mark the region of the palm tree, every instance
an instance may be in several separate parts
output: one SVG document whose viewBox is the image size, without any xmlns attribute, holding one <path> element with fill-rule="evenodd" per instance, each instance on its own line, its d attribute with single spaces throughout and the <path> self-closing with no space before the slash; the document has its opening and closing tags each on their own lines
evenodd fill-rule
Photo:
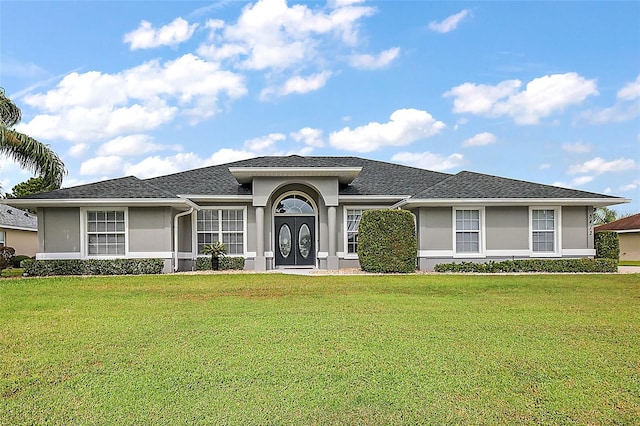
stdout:
<svg viewBox="0 0 640 426">
<path fill-rule="evenodd" d="M 63 179 L 67 172 L 61 159 L 49 146 L 42 143 L 33 138 L 12 129 L 21 121 L 21 110 L 5 94 L 4 89 L 0 87 L 0 154 L 3 154 L 17 162 L 23 168 L 30 170 L 36 174 L 42 176 L 46 184 L 47 191 L 60 188 Z"/>
</svg>

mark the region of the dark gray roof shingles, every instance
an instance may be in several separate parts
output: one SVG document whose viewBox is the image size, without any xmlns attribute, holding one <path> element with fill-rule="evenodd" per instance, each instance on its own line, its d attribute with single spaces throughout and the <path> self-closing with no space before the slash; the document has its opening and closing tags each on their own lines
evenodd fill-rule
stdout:
<svg viewBox="0 0 640 426">
<path fill-rule="evenodd" d="M 536 199 L 555 198 L 559 199 L 614 198 L 610 196 L 583 191 L 535 183 L 466 171 L 462 171 L 417 194 L 414 198 L 421 199 L 503 199 L 526 198 Z"/>
<path fill-rule="evenodd" d="M 23 228 L 37 230 L 37 217 L 19 209 L 6 205 L 0 204 L 0 228 Z"/>
<path fill-rule="evenodd" d="M 230 167 L 268 168 L 273 167 L 362 167 L 361 173 L 348 185 L 340 185 L 339 195 L 402 195 L 420 199 L 515 198 L 617 198 L 604 195 L 465 171 L 454 175 L 380 161 L 348 156 L 292 156 L 265 156 L 171 174 L 142 180 L 135 177 L 114 179 L 33 195 L 25 198 L 44 199 L 149 198 L 176 198 L 180 195 L 251 195 L 251 186 L 239 184 L 229 171 Z"/>
</svg>

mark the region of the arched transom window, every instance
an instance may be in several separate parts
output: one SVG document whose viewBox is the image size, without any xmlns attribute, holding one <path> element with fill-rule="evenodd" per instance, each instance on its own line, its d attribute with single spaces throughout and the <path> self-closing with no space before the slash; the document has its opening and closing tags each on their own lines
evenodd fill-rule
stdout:
<svg viewBox="0 0 640 426">
<path fill-rule="evenodd" d="M 279 201 L 275 209 L 275 214 L 286 215 L 313 215 L 315 212 L 312 203 L 304 196 L 300 194 L 292 194 Z"/>
</svg>

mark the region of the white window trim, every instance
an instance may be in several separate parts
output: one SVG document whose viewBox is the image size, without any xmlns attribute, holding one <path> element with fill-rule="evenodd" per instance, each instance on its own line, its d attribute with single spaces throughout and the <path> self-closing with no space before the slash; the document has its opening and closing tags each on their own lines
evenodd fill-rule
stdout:
<svg viewBox="0 0 640 426">
<path fill-rule="evenodd" d="M 220 211 L 225 210 L 243 210 L 243 253 L 239 254 L 225 255 L 228 257 L 241 257 L 248 258 L 247 245 L 247 206 L 203 206 L 198 210 L 216 210 Z M 197 214 L 192 214 L 192 244 L 193 250 L 191 254 L 194 259 L 198 257 L 205 257 L 208 255 L 198 254 L 198 242 L 197 219 Z M 218 217 L 221 218 L 221 213 Z"/>
<path fill-rule="evenodd" d="M 129 258 L 129 230 L 128 207 L 112 207 L 108 206 L 104 207 L 100 206 L 94 207 L 84 207 L 80 208 L 80 255 L 81 259 L 106 259 Z M 124 232 L 125 238 L 125 255 L 100 255 L 96 256 L 88 254 L 87 218 L 87 211 L 124 211 L 124 216 L 125 228 Z"/>
<path fill-rule="evenodd" d="M 455 205 L 452 209 L 452 243 L 454 258 L 486 258 L 486 237 L 485 214 L 485 206 L 462 206 L 456 207 Z M 464 252 L 458 253 L 456 250 L 456 236 L 457 232 L 456 223 L 456 211 L 464 211 L 466 210 L 475 210 L 479 211 L 479 252 Z"/>
<path fill-rule="evenodd" d="M 530 257 L 534 258 L 557 257 L 562 257 L 562 208 L 559 206 L 530 206 L 529 209 L 529 234 L 528 232 Z M 554 252 L 534 252 L 533 247 L 533 210 L 554 210 Z"/>
<path fill-rule="evenodd" d="M 5 246 L 6 244 L 6 232 L 4 231 L 0 231 L 0 246 Z"/>
<path fill-rule="evenodd" d="M 347 217 L 348 217 L 347 210 L 363 210 L 363 214 L 365 210 L 375 210 L 384 209 L 388 207 L 376 206 L 370 206 L 348 205 L 344 205 L 343 208 L 343 256 L 339 256 L 339 252 L 337 256 L 349 260 L 355 260 L 359 259 L 358 253 L 348 253 L 348 230 Z"/>
</svg>

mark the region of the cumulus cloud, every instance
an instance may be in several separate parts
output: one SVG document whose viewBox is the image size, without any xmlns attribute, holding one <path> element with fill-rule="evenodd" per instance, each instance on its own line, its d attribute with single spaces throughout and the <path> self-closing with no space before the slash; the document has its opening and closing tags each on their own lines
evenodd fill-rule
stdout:
<svg viewBox="0 0 640 426">
<path fill-rule="evenodd" d="M 401 152 L 392 156 L 392 160 L 406 165 L 437 171 L 442 171 L 460 167 L 464 164 L 464 156 L 458 153 L 454 153 L 447 157 L 438 154 L 427 152 L 418 153 L 406 152 Z"/>
<path fill-rule="evenodd" d="M 112 176 L 120 174 L 123 169 L 122 158 L 115 155 L 109 156 L 100 156 L 92 158 L 81 163 L 80 172 L 81 175 L 98 176 Z"/>
<path fill-rule="evenodd" d="M 300 4 L 288 6 L 286 0 L 260 0 L 255 3 L 245 6 L 236 23 L 223 25 L 218 20 L 206 26 L 212 31 L 209 42 L 201 46 L 199 53 L 211 58 L 233 58 L 240 67 L 251 70 L 284 69 L 315 60 L 318 54 L 318 46 L 324 42 L 320 36 L 335 36 L 348 46 L 355 46 L 359 40 L 358 31 L 358 22 L 364 17 L 369 16 L 376 12 L 374 8 L 347 1 L 331 3 L 329 9 L 311 9 L 305 5 Z"/>
<path fill-rule="evenodd" d="M 468 113 L 490 117 L 509 116 L 518 124 L 538 124 L 541 119 L 554 113 L 561 112 L 569 106 L 579 104 L 589 96 L 598 94 L 595 80 L 588 80 L 575 73 L 568 73 L 543 76 L 532 80 L 521 90 L 522 82 L 518 80 L 510 80 L 504 81 L 494 86 L 471 83 L 467 83 L 457 86 L 446 92 L 443 96 L 454 98 L 453 112 L 458 113 Z"/>
<path fill-rule="evenodd" d="M 191 24 L 180 16 L 170 23 L 155 30 L 151 23 L 146 21 L 142 21 L 137 29 L 126 34 L 123 39 L 124 42 L 129 44 L 131 50 L 153 48 L 161 46 L 175 46 L 190 39 L 199 24 Z"/>
<path fill-rule="evenodd" d="M 152 136 L 144 134 L 132 134 L 134 135 L 121 136 L 104 143 L 98 148 L 97 153 L 103 156 L 115 155 L 124 156 L 134 156 L 167 149 L 177 150 L 178 151 L 183 148 L 179 145 L 168 146 L 154 143 L 154 139 Z"/>
<path fill-rule="evenodd" d="M 446 127 L 443 122 L 435 120 L 430 114 L 425 111 L 414 109 L 399 109 L 392 113 L 388 122 L 384 123 L 373 122 L 353 129 L 346 127 L 329 135 L 329 142 L 331 146 L 340 149 L 358 152 L 370 152 L 385 146 L 402 146 L 407 145 L 417 140 L 429 137 L 437 134 Z"/>
<path fill-rule="evenodd" d="M 79 144 L 75 144 L 67 151 L 67 155 L 74 158 L 79 158 L 84 156 L 88 151 L 90 147 L 90 145 L 85 143 L 77 143 Z"/>
<path fill-rule="evenodd" d="M 309 128 L 311 127 L 305 127 L 296 132 L 293 132 L 289 135 L 297 142 L 302 142 L 309 147 L 324 147 L 323 131 L 319 129 Z"/>
<path fill-rule="evenodd" d="M 552 184 L 554 186 L 573 189 L 572 188 L 580 187 L 584 185 L 593 181 L 594 176 L 582 176 L 574 178 L 571 182 L 565 182 L 559 181 Z"/>
<path fill-rule="evenodd" d="M 601 174 L 611 172 L 620 172 L 635 169 L 637 165 L 634 159 L 622 158 L 610 161 L 607 161 L 600 157 L 596 157 L 583 163 L 570 166 L 567 173 L 569 174 L 590 173 Z"/>
<path fill-rule="evenodd" d="M 349 58 L 349 62 L 352 67 L 360 69 L 376 69 L 385 67 L 398 57 L 400 52 L 400 47 L 396 47 L 382 51 L 379 55 L 361 54 L 354 54 Z"/>
<path fill-rule="evenodd" d="M 582 113 L 582 119 L 592 124 L 603 124 L 628 121 L 640 116 L 640 103 L 638 100 L 640 97 L 640 74 L 635 81 L 627 84 L 617 92 L 617 102 L 612 106 L 607 108 L 587 110 Z"/>
<path fill-rule="evenodd" d="M 492 133 L 486 132 L 476 134 L 476 135 L 463 141 L 462 146 L 466 147 L 477 146 L 483 146 L 492 144 L 496 142 L 496 137 Z"/>
<path fill-rule="evenodd" d="M 450 16 L 440 22 L 433 21 L 429 23 L 428 27 L 433 31 L 441 33 L 447 33 L 452 31 L 456 29 L 459 24 L 464 18 L 468 16 L 470 12 L 465 9 L 456 14 Z"/>
<path fill-rule="evenodd" d="M 139 178 L 149 178 L 202 167 L 242 160 L 256 156 L 255 153 L 242 150 L 229 149 L 225 148 L 217 151 L 208 158 L 202 158 L 196 154 L 191 152 L 187 153 L 179 153 L 175 155 L 166 157 L 154 156 L 148 157 L 136 163 L 128 163 L 123 166 L 124 173 L 127 175 L 133 175 Z"/>
<path fill-rule="evenodd" d="M 562 146 L 562 150 L 567 152 L 578 153 L 587 153 L 591 151 L 591 147 L 589 145 L 582 142 L 576 142 L 574 143 L 564 143 Z"/>
<path fill-rule="evenodd" d="M 278 141 L 286 140 L 286 135 L 279 133 L 272 133 L 265 136 L 260 137 L 252 139 L 245 141 L 244 146 L 248 151 L 261 153 L 272 149 Z"/>
<path fill-rule="evenodd" d="M 290 78 L 280 87 L 269 87 L 262 90 L 260 97 L 263 100 L 268 99 L 271 95 L 284 96 L 292 94 L 302 94 L 318 90 L 324 86 L 332 74 L 328 70 L 305 77 L 295 76 Z"/>
<path fill-rule="evenodd" d="M 247 94 L 244 77 L 229 71 L 220 70 L 218 63 L 208 62 L 192 54 L 186 54 L 174 60 L 163 63 L 153 60 L 115 74 L 104 73 L 93 71 L 85 73 L 74 72 L 64 77 L 56 87 L 44 93 L 26 96 L 23 101 L 31 107 L 44 111 L 27 123 L 21 123 L 19 130 L 38 138 L 60 138 L 74 142 L 94 141 L 127 133 L 139 133 L 156 128 L 181 114 L 201 119 L 217 113 L 217 104 L 223 95 L 232 100 Z"/>
<path fill-rule="evenodd" d="M 640 98 L 640 74 L 634 82 L 629 83 L 624 87 L 617 92 L 617 98 L 623 100 L 634 100 Z"/>
<path fill-rule="evenodd" d="M 619 191 L 622 192 L 626 192 L 635 190 L 640 187 L 640 179 L 637 179 L 631 182 L 631 183 L 620 186 Z"/>
</svg>

